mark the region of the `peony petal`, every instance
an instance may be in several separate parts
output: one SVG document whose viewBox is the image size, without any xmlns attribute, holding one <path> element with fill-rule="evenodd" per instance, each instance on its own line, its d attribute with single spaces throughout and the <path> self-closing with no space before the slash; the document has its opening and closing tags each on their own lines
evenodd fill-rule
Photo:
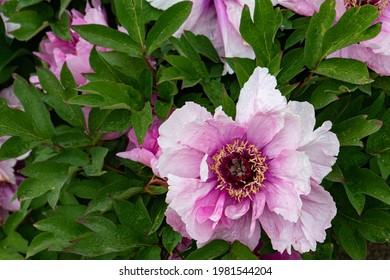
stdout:
<svg viewBox="0 0 390 280">
<path fill-rule="evenodd" d="M 129 151 L 122 152 L 115 154 L 119 157 L 126 159 L 132 160 L 132 161 L 141 163 L 149 167 L 152 167 L 151 164 L 152 159 L 155 158 L 155 155 L 151 152 L 145 149 L 140 148 L 136 148 Z"/>
<path fill-rule="evenodd" d="M 336 213 L 336 208 L 331 196 L 320 186 L 314 182 L 312 182 L 311 191 L 309 195 L 302 196 L 302 214 L 299 220 L 295 223 L 284 220 L 282 216 L 272 212 L 267 208 L 265 208 L 260 220 L 262 226 L 271 240 L 273 248 L 281 253 L 285 250 L 291 255 L 291 246 L 293 246 L 295 250 L 302 253 L 307 252 L 310 250 L 315 250 L 317 242 L 322 242 L 325 240 L 326 234 L 325 230 L 331 226 L 331 221 Z"/>
<path fill-rule="evenodd" d="M 237 202 L 226 207 L 224 213 L 226 216 L 227 217 L 233 220 L 236 220 L 240 218 L 247 213 L 250 208 L 250 199 L 243 199 L 242 201 L 238 202 Z"/>
<path fill-rule="evenodd" d="M 252 218 L 250 230 L 250 233 L 253 234 L 257 223 L 258 218 L 260 217 L 264 209 L 266 200 L 266 196 L 265 196 L 264 192 L 257 192 L 252 198 Z"/>
<path fill-rule="evenodd" d="M 259 244 L 260 234 L 260 227 L 258 221 L 255 225 L 255 228 L 252 234 L 250 231 L 251 221 L 251 213 L 247 211 L 247 214 L 232 223 L 230 227 L 227 228 L 226 225 L 221 224 L 221 225 L 216 227 L 213 235 L 211 239 L 206 241 L 198 241 L 197 243 L 198 247 L 204 246 L 204 245 L 212 240 L 221 239 L 230 242 L 238 241 L 247 246 L 252 250 Z"/>
<path fill-rule="evenodd" d="M 332 132 L 329 131 L 331 127 L 331 123 L 327 121 L 319 128 L 315 130 L 312 134 L 312 140 L 299 148 L 298 151 L 304 151 L 308 155 L 312 165 L 312 173 L 311 177 L 319 184 L 323 179 L 332 169 L 333 164 L 336 162 L 336 157 L 338 154 L 340 145 L 336 135 Z"/>
<path fill-rule="evenodd" d="M 269 159 L 276 158 L 279 154 L 285 150 L 296 150 L 301 140 L 301 132 L 302 130 L 300 118 L 296 115 L 290 112 L 286 112 L 284 120 L 283 127 L 263 149 L 263 154 Z"/>
<path fill-rule="evenodd" d="M 183 237 L 187 238 L 191 238 L 188 234 L 186 230 L 186 226 L 183 222 L 180 217 L 172 208 L 168 207 L 165 214 L 166 218 L 166 222 L 176 231 L 180 233 Z"/>
<path fill-rule="evenodd" d="M 160 172 L 161 176 L 166 177 L 170 174 L 181 177 L 190 178 L 200 178 L 200 170 L 201 164 L 204 154 L 196 150 L 188 148 L 183 148 L 181 149 L 166 149 L 161 156 L 158 163 L 157 167 Z"/>
<path fill-rule="evenodd" d="M 281 95 L 280 91 L 276 89 L 277 83 L 275 77 L 269 74 L 267 68 L 257 67 L 249 79 L 244 85 L 241 91 L 237 106 L 236 122 L 243 124 L 247 124 L 258 114 L 282 113 L 286 108 L 287 103 L 285 97 Z"/>
<path fill-rule="evenodd" d="M 267 205 L 269 210 L 282 216 L 283 218 L 292 222 L 296 222 L 299 218 L 302 205 L 300 195 L 310 193 L 310 184 L 311 166 L 308 158 L 303 152 L 289 151 L 285 151 L 280 156 L 269 163 L 269 168 L 266 174 L 266 178 L 265 187 L 261 190 L 265 192 Z"/>
<path fill-rule="evenodd" d="M 182 136 L 184 128 L 189 124 L 196 123 L 200 125 L 207 119 L 212 119 L 212 115 L 204 108 L 197 104 L 192 102 L 187 102 L 183 107 L 174 111 L 171 115 L 159 128 L 159 136 L 158 142 L 159 146 L 163 149 L 174 147 L 176 148 L 179 144 L 183 144 L 177 140 Z M 187 143 L 183 143 L 184 145 Z"/>
<path fill-rule="evenodd" d="M 245 43 L 242 37 L 239 32 L 240 17 L 243 9 L 243 5 L 238 2 L 234 1 L 215 0 L 214 3 L 216 12 L 218 19 L 218 24 L 222 35 L 224 51 L 221 55 L 225 57 L 237 57 L 254 58 L 255 56 L 254 52 L 251 46 Z M 234 21 L 234 25 L 231 21 L 232 18 Z"/>
</svg>

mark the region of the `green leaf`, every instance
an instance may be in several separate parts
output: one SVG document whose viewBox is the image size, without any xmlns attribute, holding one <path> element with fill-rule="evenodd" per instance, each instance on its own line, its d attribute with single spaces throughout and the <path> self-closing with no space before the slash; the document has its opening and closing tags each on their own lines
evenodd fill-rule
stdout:
<svg viewBox="0 0 390 280">
<path fill-rule="evenodd" d="M 60 18 L 68 6 L 72 0 L 60 0 L 60 7 L 58 17 Z"/>
<path fill-rule="evenodd" d="M 344 185 L 347 192 L 348 197 L 350 201 L 358 213 L 362 212 L 365 202 L 364 195 L 367 195 L 377 199 L 389 205 L 390 205 L 390 187 L 386 183 L 386 181 L 369 170 L 364 168 L 358 168 L 356 167 L 344 172 L 345 177 L 346 179 Z"/>
<path fill-rule="evenodd" d="M 133 111 L 131 118 L 134 130 L 139 144 L 142 145 L 143 142 L 149 127 L 152 124 L 153 120 L 152 108 L 149 102 L 148 101 L 142 111 Z"/>
<path fill-rule="evenodd" d="M 354 227 L 349 226 L 348 224 L 344 224 L 341 228 L 339 232 L 339 236 L 340 242 L 343 247 L 348 254 L 353 259 L 357 260 L 366 258 L 367 245 L 365 240 Z"/>
<path fill-rule="evenodd" d="M 322 75 L 331 78 L 349 83 L 361 85 L 366 84 L 373 82 L 369 75 L 367 67 L 363 62 L 351 59 L 341 58 L 331 58 L 321 62 L 318 66 L 314 71 L 314 73 Z"/>
<path fill-rule="evenodd" d="M 334 248 L 334 247 L 333 243 L 325 243 L 321 244 L 317 244 L 317 247 L 315 252 L 311 252 L 303 254 L 301 256 L 303 260 L 331 260 L 333 259 L 332 256 Z"/>
<path fill-rule="evenodd" d="M 51 160 L 57 162 L 62 163 L 69 164 L 73 166 L 84 166 L 89 164 L 90 160 L 88 154 L 77 148 L 73 147 L 69 147 L 64 149 L 57 155 L 51 158 Z"/>
<path fill-rule="evenodd" d="M 323 57 L 323 42 L 325 34 L 334 22 L 336 16 L 335 7 L 335 1 L 326 0 L 321 6 L 319 13 L 314 13 L 311 19 L 307 30 L 304 51 L 304 60 L 307 67 L 312 70 L 316 68 L 317 63 L 321 61 Z"/>
<path fill-rule="evenodd" d="M 258 259 L 249 248 L 238 241 L 234 241 L 232 245 L 231 244 L 230 252 L 226 255 L 225 255 L 223 259 L 226 260 L 258 260 Z"/>
<path fill-rule="evenodd" d="M 78 127 L 85 128 L 85 118 L 80 106 L 75 105 L 67 104 L 68 94 L 65 90 L 52 72 L 44 68 L 40 68 L 37 72 L 42 87 L 46 92 L 46 94 L 42 94 L 41 99 L 46 103 L 51 106 L 62 119 L 66 121 L 73 126 Z"/>
<path fill-rule="evenodd" d="M 184 80 L 195 81 L 197 82 L 201 80 L 201 75 L 199 75 L 197 68 L 192 63 L 192 59 L 188 58 L 184 56 L 174 55 L 168 55 L 170 56 L 165 56 L 164 59 L 174 67 L 183 79 Z"/>
<path fill-rule="evenodd" d="M 93 44 L 99 46 L 127 53 L 131 56 L 139 57 L 143 55 L 142 54 L 136 41 L 133 40 L 129 35 L 103 25 L 95 24 L 89 24 L 83 25 L 72 26 L 72 30 L 73 29 L 83 38 Z"/>
<path fill-rule="evenodd" d="M 34 237 L 34 238 L 31 242 L 27 252 L 26 257 L 27 259 L 42 251 L 50 248 L 54 243 L 58 242 L 58 238 L 56 238 L 54 234 L 50 232 L 43 232 Z"/>
<path fill-rule="evenodd" d="M 94 107 L 99 107 L 102 109 L 125 109 L 129 110 L 134 109 L 136 110 L 142 108 L 141 105 L 143 100 L 141 94 L 132 87 L 127 85 L 121 84 L 111 81 L 94 81 L 80 87 L 79 90 L 90 94 L 83 94 L 73 97 L 67 101 L 71 104 L 80 105 Z"/>
<path fill-rule="evenodd" d="M 195 35 L 191 32 L 189 31 L 185 31 L 184 33 L 187 40 L 188 40 L 198 53 L 209 59 L 213 62 L 215 63 L 219 63 L 220 62 L 220 58 L 218 54 L 210 40 L 210 39 L 203 35 Z"/>
<path fill-rule="evenodd" d="M 0 123 L 0 135 L 5 136 L 18 136 L 27 141 L 30 139 L 33 141 L 40 141 L 44 139 L 37 135 L 31 122 L 31 118 L 25 113 L 21 111 L 17 110 L 10 109 L 7 104 L 6 100 L 0 97 L 0 116 L 1 114 Z"/>
<path fill-rule="evenodd" d="M 360 7 L 352 7 L 346 10 L 336 24 L 329 29 L 326 33 L 323 40 L 323 55 L 325 56 L 330 54 L 345 47 L 356 43 L 374 38 L 381 31 L 381 25 L 379 24 L 372 25 L 374 21 L 378 18 L 379 14 L 378 8 L 373 5 L 363 5 Z"/>
<path fill-rule="evenodd" d="M 32 6 L 36 4 L 45 1 L 43 0 L 20 0 L 17 6 L 17 10 L 20 10 L 27 7 Z"/>
<path fill-rule="evenodd" d="M 164 220 L 167 207 L 167 205 L 163 196 L 159 196 L 161 197 L 156 198 L 152 206 L 151 213 L 152 223 L 150 228 L 148 234 L 149 235 L 157 231 L 160 227 Z"/>
<path fill-rule="evenodd" d="M 131 113 L 127 110 L 123 109 L 113 110 L 101 110 L 98 108 L 93 108 L 90 113 L 88 123 L 89 121 L 89 128 L 90 132 L 95 133 L 100 133 L 117 132 L 122 133 L 126 131 L 131 125 Z"/>
<path fill-rule="evenodd" d="M 19 76 L 15 76 L 14 89 L 15 95 L 19 98 L 23 105 L 25 113 L 29 115 L 31 118 L 32 123 L 36 132 L 40 136 L 44 139 L 53 139 L 55 132 L 54 127 L 51 121 L 49 113 L 45 106 L 41 100 L 39 95 L 42 94 L 34 87 L 29 85 L 26 80 L 25 80 Z"/>
<path fill-rule="evenodd" d="M 30 39 L 37 34 L 46 27 L 49 26 L 49 22 L 53 16 L 53 11 L 50 5 L 46 3 L 40 3 L 38 4 L 19 11 L 18 11 L 10 16 L 9 21 L 13 23 L 17 23 L 21 25 L 21 27 L 15 31 L 11 32 L 13 36 L 17 39 L 21 41 L 26 41 Z"/>
<path fill-rule="evenodd" d="M 283 16 L 279 8 L 274 9 L 270 0 L 255 0 L 254 21 L 252 21 L 248 5 L 244 7 L 242 14 L 240 26 L 240 32 L 245 41 L 252 46 L 256 56 L 258 66 L 265 67 L 269 66 L 270 62 L 280 53 L 280 44 L 275 38 L 277 31 L 281 25 L 283 20 Z"/>
<path fill-rule="evenodd" d="M 106 172 L 102 170 L 104 164 L 104 160 L 108 152 L 108 149 L 104 147 L 94 147 L 90 149 L 91 159 L 91 164 L 83 166 L 83 168 L 87 176 L 99 176 L 105 173 Z"/>
<path fill-rule="evenodd" d="M 187 260 L 211 260 L 216 258 L 224 254 L 229 250 L 230 246 L 226 241 L 220 240 L 214 240 L 209 243 L 191 253 L 186 259 Z"/>
<path fill-rule="evenodd" d="M 49 232 L 53 233 L 55 236 L 62 237 L 65 239 L 70 240 L 76 238 L 85 233 L 89 231 L 86 227 L 70 219 L 62 217 L 53 217 L 45 219 L 38 221 L 33 226 L 42 231 Z"/>
<path fill-rule="evenodd" d="M 227 63 L 228 62 L 229 66 L 233 68 L 235 73 L 236 73 L 240 88 L 242 88 L 254 71 L 256 67 L 256 63 L 254 60 L 246 58 L 226 58 Z"/>
<path fill-rule="evenodd" d="M 313 105 L 315 109 L 320 109 L 330 104 L 330 103 L 339 99 L 338 95 L 347 92 L 351 92 L 355 91 L 359 86 L 331 79 L 328 79 L 323 82 L 317 87 L 315 89 L 312 94 L 310 101 Z"/>
<path fill-rule="evenodd" d="M 172 254 L 173 251 L 177 245 L 181 242 L 182 238 L 182 236 L 178 233 L 171 228 L 173 227 L 167 226 L 163 228 L 162 233 L 162 242 L 163 246 L 167 249 L 168 253 Z"/>
<path fill-rule="evenodd" d="M 192 3 L 188 1 L 180 2 L 175 4 L 162 13 L 159 17 L 154 25 L 151 29 L 148 34 L 145 42 L 146 48 L 146 54 L 149 55 L 163 43 L 172 35 L 176 32 L 189 15 L 192 7 Z"/>
<path fill-rule="evenodd" d="M 74 78 L 71 71 L 69 69 L 67 65 L 67 63 L 64 63 L 61 70 L 60 76 L 60 80 L 63 87 L 65 91 L 66 95 L 65 94 L 66 98 L 64 99 L 68 99 L 77 95 L 77 90 L 75 90 L 77 86 Z"/>
<path fill-rule="evenodd" d="M 390 214 L 380 210 L 367 210 L 361 218 L 357 227 L 358 230 L 363 237 L 370 241 L 379 243 L 386 242 L 390 240 Z"/>
<path fill-rule="evenodd" d="M 34 198 L 42 195 L 49 192 L 48 197 L 48 201 L 49 205 L 53 208 L 55 207 L 58 201 L 60 194 L 62 188 L 68 179 L 70 175 L 69 165 L 65 164 L 57 163 L 54 165 L 49 161 L 38 163 L 30 165 L 23 169 L 23 175 L 30 177 L 23 181 L 20 185 L 18 189 L 18 196 L 20 200 L 25 200 Z"/>
<path fill-rule="evenodd" d="M 385 151 L 390 150 L 390 109 L 387 109 L 382 118 L 383 122 L 383 124 L 380 130 L 374 134 L 370 135 L 367 142 L 367 146 L 366 149 L 368 153 L 375 153 L 373 154 L 381 153 Z"/>
<path fill-rule="evenodd" d="M 161 260 L 161 253 L 162 249 L 159 247 L 142 247 L 139 252 L 136 256 L 135 259 L 138 260 Z"/>
<path fill-rule="evenodd" d="M 236 112 L 236 108 L 235 104 L 228 94 L 227 93 L 225 88 L 223 84 L 220 82 L 216 80 L 211 80 L 210 82 L 205 84 L 203 88 L 207 96 L 213 104 L 215 107 L 222 106 L 223 110 L 227 115 L 233 117 L 234 119 Z"/>
<path fill-rule="evenodd" d="M 383 178 L 386 180 L 390 174 L 390 150 L 386 150 L 377 156 L 377 161 Z"/>
<path fill-rule="evenodd" d="M 69 41 L 71 40 L 70 23 L 70 19 L 68 14 L 64 13 L 63 13 L 59 19 L 55 21 L 50 23 L 50 26 L 55 35 L 62 39 L 62 40 Z"/>
<path fill-rule="evenodd" d="M 303 48 L 298 48 L 290 51 L 285 55 L 282 57 L 281 66 L 282 68 L 280 72 L 277 76 L 277 79 L 279 84 L 283 84 L 287 83 L 293 78 L 304 70 L 304 52 Z"/>
<path fill-rule="evenodd" d="M 29 151 L 33 148 L 40 144 L 40 142 L 36 141 L 27 140 L 20 137 L 15 136 L 10 138 L 0 146 L 0 161 L 5 159 L 16 158 L 23 155 Z"/>
<path fill-rule="evenodd" d="M 379 130 L 382 124 L 379 120 L 367 120 L 367 116 L 361 115 L 344 121 L 333 126 L 333 130 L 337 135 L 341 146 L 363 146 L 363 143 L 359 140 L 365 137 L 374 133 Z"/>
<path fill-rule="evenodd" d="M 142 51 L 144 44 L 145 33 L 145 29 L 142 12 L 143 6 L 143 0 L 115 0 L 116 14 L 121 25 L 126 29 L 133 40 L 138 43 L 138 48 Z"/>
<path fill-rule="evenodd" d="M 181 56 L 185 56 L 186 57 L 191 61 L 190 65 L 195 69 L 195 73 L 197 73 L 196 78 L 200 78 L 206 81 L 210 80 L 209 79 L 209 74 L 204 63 L 203 62 L 199 54 L 188 38 L 189 37 L 193 36 L 193 34 L 189 32 L 184 32 L 181 37 L 180 39 L 172 37 L 170 40 L 177 50 Z"/>
<path fill-rule="evenodd" d="M 134 228 L 142 234 L 146 234 L 148 231 L 151 224 L 151 220 L 147 211 L 141 199 L 137 199 L 137 205 L 127 201 L 118 200 L 114 200 L 114 208 L 120 222 L 123 225 Z"/>
</svg>

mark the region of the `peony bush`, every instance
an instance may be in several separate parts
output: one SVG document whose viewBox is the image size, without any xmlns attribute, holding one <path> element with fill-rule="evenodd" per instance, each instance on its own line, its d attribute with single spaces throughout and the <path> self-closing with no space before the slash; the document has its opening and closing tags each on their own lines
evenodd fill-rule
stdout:
<svg viewBox="0 0 390 280">
<path fill-rule="evenodd" d="M 389 134 L 390 74 L 388 21 L 390 8 L 388 1 L 354 1 L 334 0 L 318 1 L 236 0 L 193 1 L 171 0 L 105 0 L 37 1 L 3 0 L 0 4 L 1 25 L 0 32 L 0 259 L 133 259 L 140 260 L 247 259 L 260 260 L 359 259 L 371 258 L 370 251 L 374 243 L 386 245 L 390 237 L 390 141 Z"/>
</svg>

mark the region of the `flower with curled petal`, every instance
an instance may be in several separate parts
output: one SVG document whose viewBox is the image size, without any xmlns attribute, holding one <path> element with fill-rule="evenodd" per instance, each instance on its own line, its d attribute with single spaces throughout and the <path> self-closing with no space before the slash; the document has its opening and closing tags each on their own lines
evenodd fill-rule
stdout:
<svg viewBox="0 0 390 280">
<path fill-rule="evenodd" d="M 215 239 L 221 239 L 231 242 L 237 240 L 253 249 L 259 244 L 261 226 L 269 236 L 274 249 L 291 254 L 291 247 L 300 252 L 315 250 L 317 242 L 323 242 L 326 236 L 325 229 L 331 226 L 330 222 L 336 213 L 335 203 L 329 193 L 319 185 L 324 177 L 330 172 L 339 150 L 339 143 L 335 134 L 329 131 L 332 124 L 328 121 L 315 130 L 315 116 L 313 106 L 306 102 L 287 101 L 276 88 L 276 79 L 268 73 L 268 69 L 258 67 L 243 87 L 237 105 L 237 114 L 235 120 L 227 116 L 219 106 L 213 115 L 200 105 L 190 102 L 175 110 L 167 120 L 160 125 L 158 142 L 161 152 L 157 166 L 160 175 L 168 179 L 168 191 L 166 200 L 168 207 L 166 214 L 167 222 L 185 237 L 193 239 L 201 246 Z"/>
</svg>

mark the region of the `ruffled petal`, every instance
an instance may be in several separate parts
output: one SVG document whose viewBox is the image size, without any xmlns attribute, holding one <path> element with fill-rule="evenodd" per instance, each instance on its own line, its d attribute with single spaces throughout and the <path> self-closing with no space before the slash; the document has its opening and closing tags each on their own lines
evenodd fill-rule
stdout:
<svg viewBox="0 0 390 280">
<path fill-rule="evenodd" d="M 265 126 L 264 128 L 259 128 L 259 130 L 266 130 L 262 133 L 266 134 L 268 131 L 268 138 L 272 135 L 272 139 L 264 144 L 267 144 L 263 149 L 264 155 L 269 159 L 275 158 L 282 152 L 285 150 L 296 150 L 301 139 L 301 124 L 300 120 L 298 116 L 287 111 L 283 120 L 277 119 L 274 121 L 274 125 Z M 276 116 L 280 116 L 278 113 Z M 277 132 L 276 135 L 273 133 Z M 265 136 L 262 137 L 266 138 Z"/>
<path fill-rule="evenodd" d="M 263 114 L 278 113 L 283 114 L 286 108 L 287 103 L 285 97 L 281 95 L 280 91 L 276 89 L 277 83 L 275 77 L 269 74 L 267 68 L 257 67 L 249 79 L 244 85 L 241 91 L 237 106 L 236 122 L 243 124 L 247 124 L 258 114 Z"/>
<path fill-rule="evenodd" d="M 188 124 L 192 124 L 194 123 L 200 126 L 204 121 L 208 119 L 212 119 L 212 115 L 204 108 L 197 104 L 192 102 L 188 102 L 181 108 L 174 111 L 171 115 L 159 128 L 159 135 L 158 142 L 159 146 L 163 149 L 174 147 L 177 147 L 182 144 L 185 145 L 188 143 L 183 143 L 177 139 L 182 139 L 184 131 Z M 185 135 L 188 139 L 188 134 L 192 135 L 194 132 L 189 132 Z"/>
<path fill-rule="evenodd" d="M 236 220 L 240 218 L 247 213 L 250 208 L 250 199 L 244 199 L 244 200 L 229 205 L 225 208 L 225 212 L 224 212 L 227 218 L 234 220 Z"/>
<path fill-rule="evenodd" d="M 179 149 L 165 149 L 162 154 L 159 160 L 157 167 L 162 177 L 167 177 L 171 174 L 177 176 L 187 178 L 200 178 L 200 169 L 204 153 L 198 151 L 194 149 L 188 148 L 183 148 Z"/>
<path fill-rule="evenodd" d="M 281 216 L 271 211 L 266 207 L 262 215 L 259 219 L 263 228 L 271 240 L 273 248 L 282 253 L 286 250 L 291 255 L 291 246 L 300 253 L 308 252 L 310 250 L 315 250 L 317 242 L 322 242 L 325 240 L 326 234 L 325 230 L 331 226 L 331 221 L 336 213 L 336 208 L 332 198 L 323 188 L 314 182 L 312 182 L 311 191 L 309 195 L 302 196 L 302 213 L 299 220 L 295 223 L 290 222 L 286 220 Z"/>
<path fill-rule="evenodd" d="M 265 186 L 262 190 L 266 196 L 266 202 L 269 210 L 282 216 L 283 218 L 292 222 L 296 222 L 299 218 L 301 214 L 302 201 L 301 200 L 300 195 L 310 193 L 310 184 L 311 166 L 308 158 L 303 152 L 289 151 L 285 151 L 280 156 L 269 163 L 269 168 L 266 174 L 266 179 Z"/>
<path fill-rule="evenodd" d="M 254 225 L 254 229 L 251 233 L 250 226 L 251 228 L 251 213 L 247 212 L 244 216 L 239 219 L 234 221 L 229 227 L 221 226 L 216 228 L 212 237 L 210 240 L 203 242 L 198 240 L 197 244 L 199 248 L 212 240 L 221 239 L 230 242 L 238 241 L 250 248 L 252 251 L 259 244 L 260 236 L 260 226 L 258 221 Z"/>
<path fill-rule="evenodd" d="M 331 171 L 331 167 L 336 161 L 336 157 L 339 151 L 339 142 L 335 134 L 329 131 L 332 125 L 329 121 L 323 123 L 323 125 L 317 129 L 313 131 L 315 124 L 315 116 L 314 107 L 310 104 L 306 102 L 302 102 L 290 101 L 288 105 L 290 111 L 298 116 L 299 116 L 300 127 L 302 128 L 302 133 L 297 144 L 297 150 L 304 152 L 308 156 L 312 166 L 312 173 L 311 178 L 315 180 L 317 183 L 321 183 L 322 179 Z M 291 135 L 293 135 L 293 131 L 290 131 Z"/>
</svg>

